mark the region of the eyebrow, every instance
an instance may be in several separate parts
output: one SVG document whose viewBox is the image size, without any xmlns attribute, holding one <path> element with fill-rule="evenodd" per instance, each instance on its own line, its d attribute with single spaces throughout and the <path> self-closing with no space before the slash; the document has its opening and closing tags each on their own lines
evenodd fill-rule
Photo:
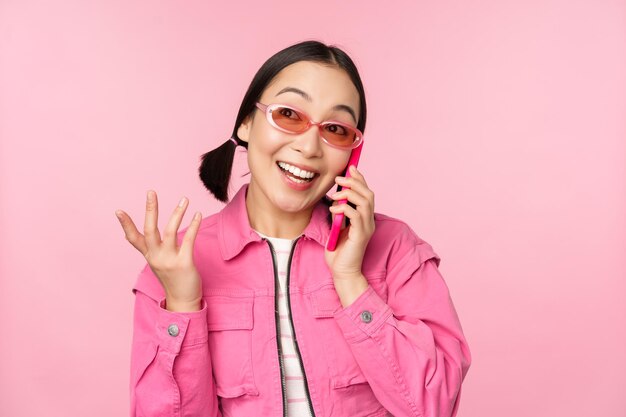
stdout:
<svg viewBox="0 0 626 417">
<path fill-rule="evenodd" d="M 313 102 L 311 96 L 305 92 L 297 88 L 293 87 L 285 87 L 276 94 L 277 96 L 283 93 L 290 92 L 296 93 L 300 95 L 309 102 Z M 348 112 L 352 117 L 356 124 L 356 115 L 354 111 L 350 106 L 343 104 L 337 104 L 332 109 L 333 111 L 342 110 Z"/>
</svg>

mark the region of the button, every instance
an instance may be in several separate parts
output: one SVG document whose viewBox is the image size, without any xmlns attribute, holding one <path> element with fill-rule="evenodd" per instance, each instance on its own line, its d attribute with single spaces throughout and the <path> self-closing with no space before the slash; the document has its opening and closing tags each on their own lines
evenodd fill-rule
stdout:
<svg viewBox="0 0 626 417">
<path fill-rule="evenodd" d="M 168 332 L 170 335 L 175 337 L 176 336 L 179 334 L 179 329 L 177 325 L 176 324 L 172 324 L 168 326 Z"/>
<path fill-rule="evenodd" d="M 361 313 L 360 317 L 362 322 L 368 323 L 372 321 L 372 315 L 370 311 L 365 310 Z"/>
</svg>

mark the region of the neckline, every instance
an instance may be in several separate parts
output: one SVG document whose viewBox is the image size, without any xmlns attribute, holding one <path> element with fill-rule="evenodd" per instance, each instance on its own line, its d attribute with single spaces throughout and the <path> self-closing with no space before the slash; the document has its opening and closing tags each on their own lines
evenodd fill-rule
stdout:
<svg viewBox="0 0 626 417">
<path fill-rule="evenodd" d="M 294 239 L 285 238 L 281 238 L 269 236 L 264 234 L 260 232 L 255 229 L 252 229 L 261 236 L 269 239 L 273 239 L 286 242 L 293 242 Z"/>
</svg>

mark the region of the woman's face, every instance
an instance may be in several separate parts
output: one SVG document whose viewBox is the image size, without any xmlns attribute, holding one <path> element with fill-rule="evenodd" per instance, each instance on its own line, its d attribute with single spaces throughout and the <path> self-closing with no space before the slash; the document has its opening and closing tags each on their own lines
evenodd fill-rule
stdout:
<svg viewBox="0 0 626 417">
<path fill-rule="evenodd" d="M 296 212 L 313 207 L 335 184 L 335 177 L 341 173 L 347 165 L 351 151 L 334 148 L 326 144 L 321 137 L 319 127 L 313 126 L 301 134 L 290 134 L 279 130 L 270 125 L 262 110 L 256 108 L 252 120 L 246 119 L 238 129 L 238 137 L 248 143 L 248 162 L 251 174 L 250 188 L 254 188 L 256 194 L 261 193 L 276 207 L 282 211 Z M 357 127 L 357 122 L 347 110 L 331 110 L 338 104 L 349 106 L 357 118 L 359 114 L 359 95 L 349 76 L 343 70 L 307 61 L 301 61 L 290 65 L 279 72 L 272 82 L 264 91 L 258 102 L 267 105 L 277 103 L 291 105 L 302 110 L 310 116 L 313 121 L 337 120 Z M 289 185 L 277 162 L 308 166 L 316 175 L 312 183 L 304 190 L 299 190 Z M 309 96 L 310 100 L 293 91 L 285 91 L 286 88 L 297 89 Z"/>
</svg>

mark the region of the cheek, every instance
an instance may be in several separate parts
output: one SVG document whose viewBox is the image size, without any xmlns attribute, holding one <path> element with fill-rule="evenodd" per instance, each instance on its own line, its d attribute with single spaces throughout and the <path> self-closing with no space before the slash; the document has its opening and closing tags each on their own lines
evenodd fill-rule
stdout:
<svg viewBox="0 0 626 417">
<path fill-rule="evenodd" d="M 351 152 L 340 152 L 342 153 L 332 154 L 329 163 L 329 171 L 336 175 L 340 175 L 346 167 L 350 158 Z"/>
<path fill-rule="evenodd" d="M 285 142 L 285 138 L 283 137 L 283 133 L 269 126 L 262 126 L 252 130 L 252 142 L 254 142 L 254 146 L 260 153 L 267 154 L 271 154 L 277 152 L 282 147 Z"/>
</svg>

